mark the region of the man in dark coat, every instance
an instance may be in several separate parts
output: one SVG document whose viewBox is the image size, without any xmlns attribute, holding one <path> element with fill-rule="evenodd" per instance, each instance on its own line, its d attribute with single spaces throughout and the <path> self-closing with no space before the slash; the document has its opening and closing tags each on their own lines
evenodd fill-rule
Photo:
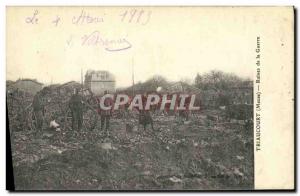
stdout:
<svg viewBox="0 0 300 196">
<path fill-rule="evenodd" d="M 102 110 L 100 107 L 99 113 L 100 111 L 101 121 L 101 132 L 104 128 L 105 126 L 105 131 L 108 136 L 109 134 L 109 130 L 110 120 L 112 113 L 113 100 L 109 97 L 107 97 L 104 102 L 104 105 L 107 107 L 111 106 L 111 109 L 107 110 Z M 108 94 L 108 90 L 104 91 L 104 95 Z"/>
<path fill-rule="evenodd" d="M 80 131 L 82 127 L 83 119 L 83 103 L 82 98 L 79 94 L 79 90 L 77 89 L 75 89 L 75 91 L 71 98 L 70 97 L 69 103 L 69 107 L 71 111 L 72 117 L 72 130 L 75 130 Z"/>
<path fill-rule="evenodd" d="M 32 105 L 33 109 L 33 113 L 36 121 L 36 126 L 37 130 L 42 130 L 43 123 L 45 112 L 45 103 L 44 101 L 45 97 L 49 91 L 49 89 L 47 88 L 45 88 L 38 92 L 37 92 L 33 99 Z"/>
</svg>

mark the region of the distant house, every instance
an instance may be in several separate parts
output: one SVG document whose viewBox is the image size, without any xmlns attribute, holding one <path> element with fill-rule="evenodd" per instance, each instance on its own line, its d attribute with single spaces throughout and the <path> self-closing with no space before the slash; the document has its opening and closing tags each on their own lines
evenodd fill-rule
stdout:
<svg viewBox="0 0 300 196">
<path fill-rule="evenodd" d="M 208 90 L 203 90 L 200 96 L 201 102 L 201 106 L 204 108 L 214 108 L 218 106 L 218 104 L 219 92 L 213 89 L 206 89 Z"/>
<path fill-rule="evenodd" d="M 14 89 L 18 89 L 23 91 L 27 93 L 34 94 L 35 94 L 43 88 L 43 84 L 34 79 L 21 79 L 17 80 L 14 84 L 13 83 Z"/>
<path fill-rule="evenodd" d="M 88 70 L 85 76 L 84 86 L 89 89 L 96 95 L 103 95 L 105 91 L 108 91 L 108 93 L 114 93 L 116 89 L 115 88 L 116 83 L 114 75 L 107 71 L 100 71 Z"/>
<path fill-rule="evenodd" d="M 233 104 L 248 104 L 252 105 L 253 103 L 253 81 L 244 81 L 243 83 L 237 86 L 235 86 L 231 88 L 231 92 L 232 100 Z"/>
<path fill-rule="evenodd" d="M 176 82 L 172 84 L 168 87 L 168 89 L 167 90 L 172 93 L 187 93 L 200 94 L 201 90 L 195 87 L 184 82 Z"/>
<path fill-rule="evenodd" d="M 213 89 L 203 90 L 201 94 L 201 103 L 203 107 L 210 108 L 215 108 L 221 106 L 232 105 L 230 104 L 236 105 L 241 104 L 252 105 L 253 103 L 253 82 L 251 81 L 245 81 L 243 82 L 238 84 L 234 86 L 227 90 L 217 90 Z"/>
</svg>

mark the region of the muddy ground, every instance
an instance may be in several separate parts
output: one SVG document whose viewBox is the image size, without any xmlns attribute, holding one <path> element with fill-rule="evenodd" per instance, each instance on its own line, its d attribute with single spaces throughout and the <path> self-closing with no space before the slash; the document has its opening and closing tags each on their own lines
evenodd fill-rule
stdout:
<svg viewBox="0 0 300 196">
<path fill-rule="evenodd" d="M 219 113 L 218 109 L 214 111 L 207 110 L 191 117 L 188 121 L 176 118 L 172 115 L 153 115 L 156 130 L 152 131 L 149 126 L 146 131 L 138 130 L 137 118 L 112 119 L 109 137 L 100 130 L 100 121 L 92 132 L 84 130 L 77 132 L 67 129 L 58 131 L 49 128 L 46 122 L 43 131 L 10 129 L 13 160 L 13 167 L 16 190 L 173 190 L 190 189 L 194 190 L 225 189 L 253 189 L 253 126 L 245 126 L 244 122 L 233 120 L 229 121 L 211 120 L 206 117 L 210 112 Z"/>
</svg>

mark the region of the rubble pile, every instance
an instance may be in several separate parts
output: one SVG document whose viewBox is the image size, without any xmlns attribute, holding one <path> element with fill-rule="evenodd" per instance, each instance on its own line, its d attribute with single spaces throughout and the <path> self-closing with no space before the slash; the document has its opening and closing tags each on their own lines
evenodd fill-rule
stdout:
<svg viewBox="0 0 300 196">
<path fill-rule="evenodd" d="M 252 127 L 240 121 L 226 121 L 222 111 L 217 109 L 204 111 L 191 116 L 189 120 L 184 120 L 177 116 L 160 113 L 152 113 L 154 121 L 154 131 L 149 127 L 144 131 L 142 127 L 138 128 L 138 118 L 136 113 L 132 112 L 113 115 L 109 135 L 101 132 L 99 119 L 96 119 L 95 127 L 91 130 L 88 126 L 84 126 L 82 131 L 78 132 L 70 130 L 70 124 L 66 124 L 67 108 L 66 102 L 69 98 L 69 94 L 62 90 L 58 92 L 57 88 L 53 88 L 47 102 L 45 122 L 42 131 L 28 126 L 22 129 L 16 126 L 18 117 L 12 118 L 20 108 L 15 105 L 10 107 L 14 113 L 9 115 L 10 128 L 15 184 L 17 190 L 143 190 L 182 189 L 198 189 L 202 190 L 213 189 L 249 189 L 253 187 L 253 144 Z M 94 124 L 92 108 L 85 111 L 84 123 Z M 30 105 L 30 100 L 20 99 L 24 104 L 24 109 L 29 111 Z M 59 130 L 48 125 L 54 120 L 56 124 L 61 125 Z M 30 114 L 30 112 L 23 112 L 19 116 Z"/>
</svg>

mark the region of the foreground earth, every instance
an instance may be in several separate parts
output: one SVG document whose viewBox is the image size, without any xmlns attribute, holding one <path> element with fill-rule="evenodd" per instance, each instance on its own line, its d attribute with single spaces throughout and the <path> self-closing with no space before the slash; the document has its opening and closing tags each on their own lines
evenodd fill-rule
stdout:
<svg viewBox="0 0 300 196">
<path fill-rule="evenodd" d="M 170 115 L 153 115 L 155 123 L 155 132 L 148 127 L 146 131 L 138 129 L 136 117 L 120 119 L 112 118 L 109 136 L 100 131 L 100 121 L 94 131 L 84 131 L 76 132 L 69 129 L 57 131 L 46 127 L 43 131 L 10 130 L 15 186 L 17 190 L 181 190 L 252 189 L 253 185 L 253 126 L 247 126 L 242 122 L 232 120 L 228 122 L 206 118 L 209 113 L 218 114 L 218 110 L 213 111 L 207 110 L 191 117 L 187 122 Z"/>
</svg>

